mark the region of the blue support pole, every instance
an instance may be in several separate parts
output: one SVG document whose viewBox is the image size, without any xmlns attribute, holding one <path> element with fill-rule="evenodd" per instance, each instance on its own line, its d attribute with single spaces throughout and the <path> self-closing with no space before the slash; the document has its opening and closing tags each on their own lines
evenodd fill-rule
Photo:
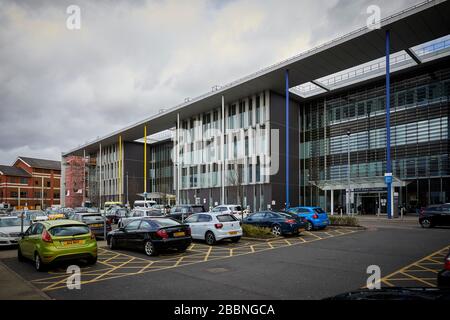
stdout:
<svg viewBox="0 0 450 320">
<path fill-rule="evenodd" d="M 285 178 L 286 182 L 286 209 L 290 209 L 289 188 L 289 153 L 290 155 L 289 146 L 289 70 L 286 70 L 285 75 L 285 79 L 286 101 L 285 105 L 286 111 L 286 133 L 285 131 L 286 137 L 286 156 L 285 154 L 286 164 Z"/>
<path fill-rule="evenodd" d="M 387 213 L 388 219 L 392 218 L 391 212 L 392 210 L 392 199 L 391 195 L 392 183 L 391 153 L 390 124 L 390 32 L 388 29 L 386 32 L 386 96 L 386 151 L 386 169 L 385 180 L 387 187 Z"/>
</svg>

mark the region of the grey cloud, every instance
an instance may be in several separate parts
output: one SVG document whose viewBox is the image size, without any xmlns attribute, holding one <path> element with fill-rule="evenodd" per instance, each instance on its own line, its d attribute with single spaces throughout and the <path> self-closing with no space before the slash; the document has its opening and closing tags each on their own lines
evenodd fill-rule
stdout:
<svg viewBox="0 0 450 320">
<path fill-rule="evenodd" d="M 369 3 L 379 4 L 391 13 L 418 1 L 300 1 L 296 0 L 272 1 L 267 0 L 197 1 L 105 1 L 72 1 L 29 0 L 25 1 L 1 1 L 0 9 L 0 163 L 11 163 L 18 154 L 48 158 L 58 158 L 60 153 L 155 113 L 160 109 L 179 104 L 187 97 L 193 97 L 210 90 L 213 85 L 224 84 L 307 49 L 313 45 L 363 25 L 366 17 L 361 13 Z M 78 4 L 81 8 L 82 29 L 78 31 L 67 30 L 65 24 L 67 16 L 65 10 L 69 4 Z"/>
</svg>

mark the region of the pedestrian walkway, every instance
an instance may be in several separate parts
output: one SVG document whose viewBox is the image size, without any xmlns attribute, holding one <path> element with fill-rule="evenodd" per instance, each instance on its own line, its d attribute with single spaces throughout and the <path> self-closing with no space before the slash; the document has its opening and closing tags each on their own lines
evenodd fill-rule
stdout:
<svg viewBox="0 0 450 320">
<path fill-rule="evenodd" d="M 46 300 L 50 299 L 49 297 L 33 286 L 28 282 L 27 282 L 14 272 L 11 270 L 0 261 L 0 300 Z"/>
</svg>

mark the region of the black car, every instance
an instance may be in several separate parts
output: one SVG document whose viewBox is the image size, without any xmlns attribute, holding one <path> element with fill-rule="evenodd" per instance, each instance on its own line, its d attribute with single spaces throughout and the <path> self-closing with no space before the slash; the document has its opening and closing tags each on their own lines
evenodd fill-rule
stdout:
<svg viewBox="0 0 450 320">
<path fill-rule="evenodd" d="M 419 218 L 419 222 L 423 228 L 430 228 L 436 226 L 450 226 L 450 205 L 448 202 L 447 204 L 431 205 L 426 208 L 420 213 Z"/>
<path fill-rule="evenodd" d="M 187 204 L 183 205 L 177 205 L 171 208 L 170 212 L 168 216 L 179 221 L 183 221 L 189 216 L 195 213 L 199 213 L 206 212 L 206 211 L 203 205 L 190 204 Z"/>
<path fill-rule="evenodd" d="M 306 229 L 306 223 L 307 223 L 305 219 L 294 214 L 284 212 L 262 211 L 251 214 L 243 220 L 244 225 L 245 224 L 261 227 L 270 228 L 272 233 L 277 236 L 289 234 L 298 235 L 302 231 Z"/>
<path fill-rule="evenodd" d="M 444 265 L 444 269 L 439 272 L 438 275 L 437 280 L 437 284 L 439 288 L 445 288 L 450 289 L 450 249 L 449 252 L 446 257 L 445 260 Z"/>
<path fill-rule="evenodd" d="M 188 248 L 192 241 L 190 227 L 169 218 L 149 217 L 142 217 L 144 218 L 134 220 L 130 222 L 124 227 L 120 228 L 109 233 L 107 237 L 107 242 L 110 249 L 123 248 L 142 250 L 149 256 L 156 256 L 161 249 L 176 249 L 182 252 Z"/>
<path fill-rule="evenodd" d="M 450 301 L 450 290 L 435 288 L 420 288 L 388 287 L 390 288 L 372 289 L 362 289 L 337 295 L 335 296 L 323 299 L 324 300 L 374 300 L 385 301 L 389 300 L 392 301 L 424 300 L 439 301 Z"/>
</svg>

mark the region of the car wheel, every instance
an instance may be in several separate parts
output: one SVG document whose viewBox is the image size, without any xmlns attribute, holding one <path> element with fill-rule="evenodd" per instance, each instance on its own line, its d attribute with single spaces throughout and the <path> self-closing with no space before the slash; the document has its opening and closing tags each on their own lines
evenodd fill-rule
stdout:
<svg viewBox="0 0 450 320">
<path fill-rule="evenodd" d="M 215 236 L 213 232 L 209 231 L 205 234 L 205 240 L 208 245 L 214 245 L 216 242 Z"/>
<path fill-rule="evenodd" d="M 306 223 L 306 230 L 308 231 L 312 231 L 314 228 L 313 224 L 309 221 Z"/>
<path fill-rule="evenodd" d="M 151 256 L 156 256 L 157 254 L 157 252 L 155 248 L 153 243 L 149 240 L 145 242 L 144 247 L 144 251 L 146 255 Z"/>
<path fill-rule="evenodd" d="M 108 243 L 108 245 L 109 249 L 113 250 L 116 249 L 117 246 L 114 238 L 112 237 L 110 237 Z"/>
<path fill-rule="evenodd" d="M 46 271 L 45 270 L 45 266 L 42 261 L 40 255 L 37 253 L 35 253 L 35 269 L 40 272 Z"/>
<path fill-rule="evenodd" d="M 235 238 L 231 238 L 231 240 L 233 243 L 237 243 L 241 238 L 242 237 L 233 237 Z"/>
<path fill-rule="evenodd" d="M 271 231 L 273 235 L 278 236 L 280 236 L 282 234 L 281 229 L 282 228 L 278 225 L 275 225 L 273 226 Z"/>
<path fill-rule="evenodd" d="M 18 261 L 23 262 L 25 260 L 23 256 L 19 245 L 18 249 L 18 253 L 17 258 L 18 256 Z"/>
<path fill-rule="evenodd" d="M 432 226 L 431 221 L 428 219 L 423 219 L 420 223 L 423 228 L 431 228 Z"/>
</svg>

